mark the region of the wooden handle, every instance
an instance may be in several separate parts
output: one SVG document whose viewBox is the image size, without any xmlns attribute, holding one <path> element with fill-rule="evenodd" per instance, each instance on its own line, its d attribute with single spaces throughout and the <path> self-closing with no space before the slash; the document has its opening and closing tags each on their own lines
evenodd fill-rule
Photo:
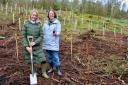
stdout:
<svg viewBox="0 0 128 85">
<path fill-rule="evenodd" d="M 27 36 L 29 44 L 31 47 L 30 43 L 33 42 L 33 36 Z"/>
</svg>

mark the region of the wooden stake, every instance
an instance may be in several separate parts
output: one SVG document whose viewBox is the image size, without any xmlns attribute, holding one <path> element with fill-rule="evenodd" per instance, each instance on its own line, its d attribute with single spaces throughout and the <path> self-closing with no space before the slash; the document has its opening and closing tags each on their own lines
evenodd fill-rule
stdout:
<svg viewBox="0 0 128 85">
<path fill-rule="evenodd" d="M 19 15 L 21 12 L 21 10 L 19 6 Z"/>
<path fill-rule="evenodd" d="M 16 55 L 18 63 L 19 61 L 19 54 L 18 56 L 19 52 L 18 47 L 17 35 L 18 34 L 15 34 L 16 46 Z"/>
<path fill-rule="evenodd" d="M 59 14 L 60 16 L 61 14 L 61 9 L 60 7 Z"/>
<path fill-rule="evenodd" d="M 71 22 L 71 17 L 69 15 L 68 19 L 69 25 Z"/>
<path fill-rule="evenodd" d="M 96 28 L 99 29 L 99 23 L 101 22 L 97 21 Z"/>
<path fill-rule="evenodd" d="M 43 10 L 43 5 L 41 8 L 41 12 L 43 12 L 44 8 Z"/>
<path fill-rule="evenodd" d="M 88 45 L 88 41 L 86 41 L 86 54 L 88 57 L 89 50 Z"/>
<path fill-rule="evenodd" d="M 12 12 L 12 5 L 11 7 L 11 14 Z"/>
<path fill-rule="evenodd" d="M 15 4 L 15 12 L 17 8 L 17 4 Z"/>
<path fill-rule="evenodd" d="M 105 27 L 103 27 L 103 38 L 105 35 Z"/>
<path fill-rule="evenodd" d="M 8 7 L 8 2 L 6 5 L 6 15 L 7 17 Z"/>
<path fill-rule="evenodd" d="M 103 21 L 103 29 L 102 34 L 104 38 L 105 35 L 105 25 Z"/>
<path fill-rule="evenodd" d="M 92 22 L 91 20 L 90 23 L 90 28 L 93 29 Z"/>
<path fill-rule="evenodd" d="M 116 28 L 114 28 L 114 36 L 116 39 Z"/>
<path fill-rule="evenodd" d="M 73 42 L 72 31 L 71 32 L 71 60 L 72 62 L 72 58 L 73 50 Z"/>
<path fill-rule="evenodd" d="M 21 19 L 19 17 L 19 30 L 21 30 Z"/>
<path fill-rule="evenodd" d="M 116 43 L 116 28 L 114 28 L 114 40 Z"/>
<path fill-rule="evenodd" d="M 72 17 L 72 12 L 70 10 L 70 17 Z"/>
<path fill-rule="evenodd" d="M 82 25 L 84 23 L 83 20 L 83 14 L 82 16 L 81 21 Z"/>
<path fill-rule="evenodd" d="M 3 5 L 1 3 L 1 10 L 3 13 Z"/>
<path fill-rule="evenodd" d="M 77 18 L 75 21 L 75 26 L 74 24 L 75 27 L 73 28 L 77 29 Z"/>
<path fill-rule="evenodd" d="M 88 26 L 88 30 L 90 30 L 90 21 L 89 19 Z"/>
<path fill-rule="evenodd" d="M 29 8 L 28 10 L 29 14 L 31 12 L 31 8 Z"/>
<path fill-rule="evenodd" d="M 28 12 L 26 7 L 25 14 L 26 12 L 26 16 L 28 16 Z"/>
<path fill-rule="evenodd" d="M 14 12 L 13 14 L 13 23 L 15 23 Z"/>
<path fill-rule="evenodd" d="M 24 10 L 22 6 L 21 9 L 21 13 L 25 11 Z"/>
</svg>

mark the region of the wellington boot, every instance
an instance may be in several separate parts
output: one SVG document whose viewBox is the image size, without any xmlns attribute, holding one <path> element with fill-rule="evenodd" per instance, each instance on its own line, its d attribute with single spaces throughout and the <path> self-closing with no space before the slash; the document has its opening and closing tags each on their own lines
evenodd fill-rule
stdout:
<svg viewBox="0 0 128 85">
<path fill-rule="evenodd" d="M 46 72 L 46 64 L 42 64 L 41 66 L 42 72 L 42 77 L 46 78 L 47 80 L 49 77 Z"/>
</svg>

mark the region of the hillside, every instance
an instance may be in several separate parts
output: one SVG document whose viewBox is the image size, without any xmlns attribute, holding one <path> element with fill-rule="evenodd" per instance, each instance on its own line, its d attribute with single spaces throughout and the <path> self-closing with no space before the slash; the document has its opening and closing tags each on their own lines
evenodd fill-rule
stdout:
<svg viewBox="0 0 128 85">
<path fill-rule="evenodd" d="M 58 13 L 58 17 L 62 24 L 62 32 L 60 44 L 60 51 L 59 55 L 60 55 L 61 68 L 63 75 L 62 77 L 58 77 L 57 75 L 53 73 L 49 74 L 51 78 L 47 80 L 41 77 L 41 70 L 39 65 L 35 65 L 37 73 L 38 73 L 38 85 L 127 85 L 128 83 L 128 54 L 127 56 L 128 50 L 128 24 L 127 26 L 128 21 L 124 19 L 111 19 L 104 17 L 88 14 L 84 14 L 76 13 L 69 11 L 61 11 L 63 10 L 56 12 Z M 8 11 L 8 15 L 7 16 L 5 12 L 1 11 L 0 12 L 0 35 L 1 37 L 5 37 L 5 39 L 0 39 L 0 84 L 3 85 L 29 85 L 29 78 L 30 70 L 29 65 L 25 64 L 23 57 L 23 51 L 21 42 L 21 38 L 20 31 L 21 33 L 23 23 L 29 18 L 29 15 L 21 11 L 19 14 L 19 10 L 13 10 L 13 12 L 12 13 L 9 9 Z M 47 19 L 46 14 L 47 16 L 46 10 L 38 10 L 39 12 L 39 19 L 42 25 L 45 19 Z M 12 18 L 13 16 L 14 14 L 14 19 Z"/>
</svg>

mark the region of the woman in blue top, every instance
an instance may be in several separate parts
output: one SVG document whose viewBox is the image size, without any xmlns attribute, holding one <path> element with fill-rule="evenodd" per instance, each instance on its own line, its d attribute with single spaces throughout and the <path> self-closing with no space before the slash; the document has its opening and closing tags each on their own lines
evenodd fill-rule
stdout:
<svg viewBox="0 0 128 85">
<path fill-rule="evenodd" d="M 53 68 L 55 67 L 57 71 L 57 73 L 60 77 L 62 74 L 60 71 L 60 68 L 59 55 L 58 56 L 59 50 L 59 41 L 61 30 L 61 25 L 58 19 L 57 20 L 57 16 L 55 12 L 56 11 L 51 10 L 49 11 L 48 12 L 48 20 L 44 22 L 43 29 L 42 27 L 43 31 L 43 36 L 44 34 L 43 39 L 43 49 L 45 50 L 48 57 L 48 62 L 50 67 L 50 71 L 49 69 L 48 73 L 53 72 Z"/>
</svg>

